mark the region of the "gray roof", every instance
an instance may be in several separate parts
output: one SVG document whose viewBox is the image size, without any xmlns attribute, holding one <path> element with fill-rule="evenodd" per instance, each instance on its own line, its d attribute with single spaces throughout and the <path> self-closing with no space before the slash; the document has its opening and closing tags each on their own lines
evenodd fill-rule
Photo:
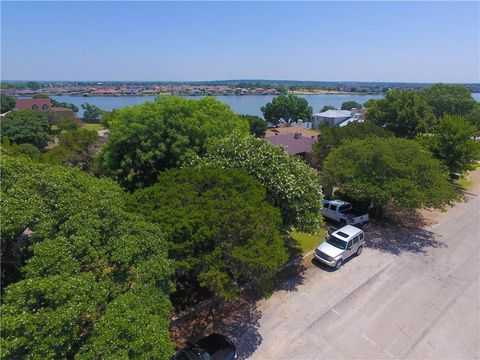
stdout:
<svg viewBox="0 0 480 360">
<path fill-rule="evenodd" d="M 347 110 L 329 110 L 319 113 L 313 114 L 313 116 L 317 116 L 329 118 L 336 118 L 351 117 L 351 111 Z"/>
<path fill-rule="evenodd" d="M 284 134 L 267 137 L 265 139 L 273 145 L 276 146 L 284 146 L 288 154 L 290 155 L 294 154 L 307 153 L 311 152 L 313 145 L 317 140 L 316 138 L 307 137 L 303 136 L 299 136 L 295 139 L 295 134 Z"/>
</svg>

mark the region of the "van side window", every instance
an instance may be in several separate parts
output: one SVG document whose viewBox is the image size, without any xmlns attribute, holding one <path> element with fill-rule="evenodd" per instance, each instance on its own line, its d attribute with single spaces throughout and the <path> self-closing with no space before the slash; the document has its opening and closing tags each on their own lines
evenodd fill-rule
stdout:
<svg viewBox="0 0 480 360">
<path fill-rule="evenodd" d="M 353 244 L 357 244 L 359 240 L 359 236 L 355 236 L 357 237 L 353 238 Z"/>
</svg>

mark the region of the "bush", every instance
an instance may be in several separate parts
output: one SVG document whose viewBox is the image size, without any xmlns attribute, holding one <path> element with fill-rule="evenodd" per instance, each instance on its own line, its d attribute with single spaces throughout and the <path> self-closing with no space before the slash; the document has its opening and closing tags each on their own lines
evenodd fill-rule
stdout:
<svg viewBox="0 0 480 360">
<path fill-rule="evenodd" d="M 236 168 L 246 172 L 264 186 L 267 192 L 269 201 L 281 210 L 284 227 L 296 227 L 299 231 L 315 233 L 321 223 L 320 210 L 321 210 L 322 194 L 318 173 L 298 157 L 288 155 L 283 148 L 273 146 L 261 139 L 256 139 L 251 136 L 241 136 L 233 135 L 220 141 L 211 147 L 205 157 L 194 159 L 192 165 L 201 167 L 213 165 L 228 169 Z"/>
<path fill-rule="evenodd" d="M 42 112 L 33 110 L 23 110 L 19 111 L 12 111 L 2 118 L 1 124 L 2 136 L 8 138 L 9 141 L 17 144 L 28 143 L 35 145 L 37 148 L 41 149 L 51 140 L 50 131 L 50 126 L 45 116 Z"/>
</svg>

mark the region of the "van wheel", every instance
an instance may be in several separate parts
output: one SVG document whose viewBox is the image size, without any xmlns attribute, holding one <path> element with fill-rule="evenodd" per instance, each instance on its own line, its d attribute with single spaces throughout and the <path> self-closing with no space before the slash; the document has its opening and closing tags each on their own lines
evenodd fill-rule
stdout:
<svg viewBox="0 0 480 360">
<path fill-rule="evenodd" d="M 335 265 L 335 269 L 338 270 L 342 265 L 342 261 L 341 259 L 337 261 Z"/>
<path fill-rule="evenodd" d="M 361 246 L 357 249 L 356 256 L 358 256 L 362 253 L 363 247 L 364 246 Z"/>
</svg>

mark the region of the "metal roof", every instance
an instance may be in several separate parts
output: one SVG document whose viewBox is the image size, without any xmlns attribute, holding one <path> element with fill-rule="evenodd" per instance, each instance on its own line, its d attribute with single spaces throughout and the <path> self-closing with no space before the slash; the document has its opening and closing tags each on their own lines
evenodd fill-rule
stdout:
<svg viewBox="0 0 480 360">
<path fill-rule="evenodd" d="M 313 114 L 313 116 L 316 116 L 330 118 L 336 118 L 351 117 L 352 114 L 351 111 L 347 110 L 329 110 L 319 113 Z"/>
</svg>

